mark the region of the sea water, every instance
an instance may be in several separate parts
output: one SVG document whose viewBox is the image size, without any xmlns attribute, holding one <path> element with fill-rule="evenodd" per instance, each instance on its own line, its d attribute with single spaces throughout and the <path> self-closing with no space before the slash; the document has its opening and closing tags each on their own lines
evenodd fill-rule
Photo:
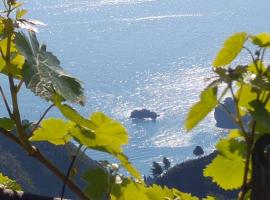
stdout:
<svg viewBox="0 0 270 200">
<path fill-rule="evenodd" d="M 47 45 L 49 50 L 53 51 L 59 58 L 63 67 L 69 72 L 83 81 L 87 102 L 84 107 L 75 106 L 85 117 L 89 116 L 92 112 L 101 111 L 118 120 L 126 127 L 129 133 L 129 144 L 124 147 L 124 151 L 134 165 L 144 174 L 150 174 L 151 163 L 155 161 L 160 162 L 165 155 L 174 164 L 194 157 L 192 152 L 195 146 L 201 145 L 206 153 L 213 151 L 216 142 L 225 132 L 215 127 L 215 121 L 212 114 L 203 121 L 199 126 L 189 133 L 185 131 L 183 124 L 189 108 L 198 98 L 200 92 L 208 83 L 205 78 L 212 78 L 211 62 L 225 39 L 234 32 L 245 31 L 252 33 L 269 31 L 270 7 L 267 0 L 135 0 L 26 0 L 25 5 L 29 12 L 27 17 L 40 20 L 47 24 L 47 27 L 40 27 L 38 37 L 40 41 L 44 41 Z M 23 118 L 35 120 L 42 115 L 42 110 L 48 107 L 47 103 L 32 95 L 29 91 L 23 90 L 20 99 L 23 105 Z M 130 112 L 137 108 L 146 108 L 161 114 L 155 123 L 151 120 L 135 121 L 129 118 Z M 117 162 L 108 155 L 89 150 L 87 154 L 92 158 L 99 160 L 105 159 Z M 48 116 L 61 116 L 56 110 L 52 110 Z M 5 79 L 1 76 L 0 83 L 6 88 Z M 2 109 L 0 115 L 7 115 Z"/>
</svg>

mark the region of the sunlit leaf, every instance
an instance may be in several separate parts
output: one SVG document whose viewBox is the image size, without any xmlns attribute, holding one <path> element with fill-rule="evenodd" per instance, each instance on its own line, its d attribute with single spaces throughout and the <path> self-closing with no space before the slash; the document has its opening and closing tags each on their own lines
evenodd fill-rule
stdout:
<svg viewBox="0 0 270 200">
<path fill-rule="evenodd" d="M 108 117 L 102 113 L 98 112 L 92 114 L 90 120 L 96 127 L 92 129 L 86 129 L 77 126 L 73 127 L 70 131 L 73 137 L 74 137 L 82 144 L 89 148 L 108 153 L 114 156 L 120 161 L 122 166 L 128 170 L 131 175 L 139 179 L 141 178 L 139 173 L 132 165 L 128 160 L 128 159 L 123 153 L 122 146 L 128 143 L 128 135 L 126 130 L 122 124 Z"/>
<path fill-rule="evenodd" d="M 2 128 L 6 130 L 10 131 L 16 128 L 15 124 L 13 120 L 8 118 L 0 118 L 0 128 Z"/>
<path fill-rule="evenodd" d="M 238 55 L 240 53 L 247 38 L 247 34 L 243 32 L 239 32 L 241 33 L 236 33 L 229 37 L 225 42 L 223 47 L 219 52 L 216 57 L 213 63 L 213 66 L 216 67 L 221 67 L 230 64 Z"/>
<path fill-rule="evenodd" d="M 230 131 L 228 135 L 228 138 L 234 139 L 237 138 L 242 138 L 243 137 L 243 133 L 238 129 L 234 129 L 230 130 Z"/>
<path fill-rule="evenodd" d="M 106 149 L 107 150 L 105 151 L 118 153 L 122 152 L 122 145 L 127 144 L 128 140 L 128 137 L 126 129 L 120 123 L 116 121 L 111 119 L 102 113 L 93 113 L 90 119 L 96 126 L 96 127 L 91 134 L 91 132 L 86 132 L 83 134 L 80 133 L 80 131 L 73 131 L 73 136 L 74 136 L 85 145 L 89 147 L 94 147 L 99 148 L 99 146 Z"/>
<path fill-rule="evenodd" d="M 141 179 L 141 175 L 139 171 L 134 167 L 128 159 L 129 158 L 122 153 L 117 153 L 119 154 L 116 154 L 117 159 L 119 160 L 122 166 L 123 167 L 134 177 L 139 180 Z"/>
<path fill-rule="evenodd" d="M 251 40 L 253 43 L 254 44 L 259 46 L 260 47 L 265 47 L 269 48 L 270 46 L 270 34 L 266 32 L 262 32 L 262 33 L 252 36 L 251 35 Z"/>
<path fill-rule="evenodd" d="M 73 123 L 69 122 L 66 122 L 61 119 L 52 118 L 48 118 L 50 119 L 43 120 L 41 124 L 41 127 L 36 130 L 33 135 L 29 140 L 32 141 L 47 141 L 53 144 L 57 145 L 61 145 L 65 144 L 70 141 L 71 137 L 69 133 L 69 129 L 73 126 Z"/>
<path fill-rule="evenodd" d="M 16 2 L 13 6 L 13 8 L 18 8 L 22 6 L 24 4 L 21 2 Z"/>
<path fill-rule="evenodd" d="M 200 101 L 192 106 L 185 121 L 185 126 L 187 130 L 188 131 L 189 131 L 193 128 L 202 120 L 216 107 L 218 103 L 217 96 L 217 87 L 209 87 L 203 91 L 200 96 Z"/>
<path fill-rule="evenodd" d="M 235 139 L 229 139 L 225 138 L 220 141 L 217 145 L 217 147 L 219 154 L 204 170 L 204 176 L 212 178 L 213 182 L 217 183 L 220 187 L 226 190 L 238 189 L 241 187 L 244 174 L 245 162 L 244 154 L 246 151 L 246 146 L 245 142 Z"/>
<path fill-rule="evenodd" d="M 122 184 L 121 185 L 117 184 L 112 185 L 111 200 L 149 200 L 148 196 L 146 194 L 146 189 L 144 185 L 140 183 L 136 183 L 128 179 L 129 180 L 124 180 Z"/>
<path fill-rule="evenodd" d="M 18 191 L 22 190 L 21 186 L 15 181 L 11 179 L 6 176 L 4 176 L 1 172 L 0 174 L 0 188 L 2 188 L 14 190 Z"/>
<path fill-rule="evenodd" d="M 3 58 L 0 58 L 0 72 L 4 74 L 8 75 L 8 72 L 12 74 L 14 78 L 20 79 L 21 81 L 22 77 L 22 72 L 23 66 L 25 61 L 23 56 L 17 53 L 12 53 L 11 62 L 8 70 L 5 62 Z"/>
<path fill-rule="evenodd" d="M 204 200 L 219 200 L 215 197 L 211 196 L 206 196 L 208 197 L 201 199 Z"/>
<path fill-rule="evenodd" d="M 60 111 L 63 115 L 64 116 L 68 119 L 82 127 L 87 128 L 90 130 L 92 130 L 96 128 L 96 126 L 92 121 L 87 119 L 82 116 L 75 110 L 73 108 L 66 104 L 60 104 L 56 103 L 56 106 Z"/>
<path fill-rule="evenodd" d="M 27 10 L 23 9 L 18 9 L 16 13 L 16 18 L 17 20 L 22 18 L 27 12 Z"/>
<path fill-rule="evenodd" d="M 243 84 L 239 90 L 237 92 L 238 105 L 241 116 L 247 115 L 245 114 L 251 109 L 250 102 L 251 102 L 257 98 L 257 94 L 252 88 L 249 84 Z"/>
<path fill-rule="evenodd" d="M 23 69 L 23 75 L 26 86 L 30 89 L 37 95 L 47 100 L 52 100 L 55 93 L 59 94 L 67 100 L 77 103 L 83 104 L 84 102 L 83 90 L 80 81 L 66 73 L 60 66 L 60 61 L 52 53 L 47 51 L 45 45 L 40 45 L 34 33 L 29 33 L 29 40 L 24 33 L 20 32 L 16 33 L 15 42 L 17 47 L 26 59 L 26 63 Z"/>
<path fill-rule="evenodd" d="M 101 168 L 97 168 L 93 169 L 90 169 L 85 172 L 83 176 L 82 177 L 84 181 L 85 179 L 86 185 L 85 192 L 89 198 L 96 200 L 101 200 L 105 199 L 106 195 L 109 191 L 110 179 L 107 173 Z"/>
<path fill-rule="evenodd" d="M 228 158 L 221 155 L 219 155 L 205 168 L 204 172 L 204 176 L 208 177 L 212 177 L 213 181 L 213 182 L 217 183 L 220 187 L 226 190 L 228 190 L 237 189 L 241 187 L 244 173 L 244 170 L 245 164 L 242 158 L 238 156 Z"/>
</svg>

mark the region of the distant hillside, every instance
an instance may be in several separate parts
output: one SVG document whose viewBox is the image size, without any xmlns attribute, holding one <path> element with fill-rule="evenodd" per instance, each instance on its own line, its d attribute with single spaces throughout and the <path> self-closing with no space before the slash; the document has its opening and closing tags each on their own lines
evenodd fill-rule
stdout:
<svg viewBox="0 0 270 200">
<path fill-rule="evenodd" d="M 238 191 L 225 191 L 220 188 L 209 179 L 203 176 L 203 169 L 214 159 L 218 152 L 214 152 L 209 155 L 196 159 L 187 161 L 183 163 L 177 165 L 168 170 L 165 174 L 158 178 L 154 181 L 156 184 L 169 186 L 167 187 L 172 188 L 176 188 L 182 190 L 180 191 L 191 193 L 201 198 L 205 197 L 210 194 L 215 194 L 219 196 L 219 200 L 223 199 L 227 200 L 232 199 L 236 199 Z"/>
<path fill-rule="evenodd" d="M 0 135 L 0 171 L 11 178 L 16 180 L 22 187 L 25 192 L 33 193 L 42 195 L 51 196 L 60 196 L 63 183 L 56 177 L 45 167 L 33 158 L 29 157 L 27 153 L 19 146 L 11 141 Z M 36 143 L 36 145 L 44 155 L 48 157 L 54 163 L 66 174 L 66 172 L 70 163 L 72 153 L 74 153 L 76 149 L 75 145 L 71 144 L 71 143 L 64 146 L 55 146 L 48 143 L 42 143 Z M 77 184 L 79 184 L 82 188 L 84 183 L 79 179 L 79 175 L 87 169 L 93 167 L 97 165 L 97 163 L 89 158 L 85 155 L 82 154 L 76 162 L 76 166 L 78 167 L 78 174 L 76 180 Z M 72 192 L 67 189 L 65 195 L 66 198 L 78 199 Z"/>
</svg>

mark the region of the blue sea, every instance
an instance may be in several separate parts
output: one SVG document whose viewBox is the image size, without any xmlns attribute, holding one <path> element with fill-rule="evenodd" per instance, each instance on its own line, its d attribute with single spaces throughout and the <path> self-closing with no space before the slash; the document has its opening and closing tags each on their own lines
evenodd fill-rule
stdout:
<svg viewBox="0 0 270 200">
<path fill-rule="evenodd" d="M 129 144 L 124 147 L 124 151 L 137 168 L 144 174 L 149 175 L 152 161 L 160 162 L 165 155 L 174 164 L 194 157 L 192 152 L 195 146 L 201 145 L 206 153 L 213 151 L 216 142 L 225 132 L 215 127 L 215 121 L 212 114 L 191 132 L 187 133 L 183 126 L 184 120 L 191 105 L 198 100 L 199 93 L 208 83 L 206 78 L 212 77 L 211 66 L 212 61 L 223 42 L 228 36 L 235 32 L 245 31 L 251 33 L 257 33 L 270 30 L 270 22 L 269 1 L 265 0 L 124 0 L 25 0 L 25 7 L 30 10 L 27 17 L 40 20 L 48 25 L 39 29 L 38 39 L 47 44 L 49 50 L 59 57 L 62 66 L 69 72 L 83 81 L 87 100 L 85 107 L 74 106 L 85 116 L 89 116 L 92 112 L 101 111 L 123 123 L 129 133 Z M 49 104 L 32 95 L 29 91 L 23 90 L 20 99 L 24 108 L 22 112 L 24 117 L 34 121 L 41 116 L 42 112 Z M 161 115 L 155 123 L 149 120 L 143 121 L 133 121 L 129 118 L 130 112 L 137 108 L 146 108 L 154 111 Z M 98 160 L 105 159 L 115 162 L 110 156 L 90 150 L 86 152 L 90 157 Z M 1 75 L 0 83 L 7 89 L 6 79 Z M 56 110 L 52 110 L 48 116 L 61 116 Z M 1 116 L 6 116 L 5 111 L 0 110 Z M 243 55 L 243 61 L 248 58 Z"/>
</svg>

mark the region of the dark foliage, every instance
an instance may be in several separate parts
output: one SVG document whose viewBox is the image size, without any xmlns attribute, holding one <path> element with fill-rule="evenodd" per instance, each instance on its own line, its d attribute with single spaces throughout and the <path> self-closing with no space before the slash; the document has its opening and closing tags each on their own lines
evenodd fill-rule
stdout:
<svg viewBox="0 0 270 200">
<path fill-rule="evenodd" d="M 151 172 L 153 177 L 157 177 L 162 174 L 163 170 L 160 164 L 156 162 L 153 162 L 152 165 Z"/>
<path fill-rule="evenodd" d="M 164 164 L 163 168 L 164 170 L 168 170 L 171 166 L 171 163 L 167 157 L 163 157 L 163 166 Z"/>
</svg>

